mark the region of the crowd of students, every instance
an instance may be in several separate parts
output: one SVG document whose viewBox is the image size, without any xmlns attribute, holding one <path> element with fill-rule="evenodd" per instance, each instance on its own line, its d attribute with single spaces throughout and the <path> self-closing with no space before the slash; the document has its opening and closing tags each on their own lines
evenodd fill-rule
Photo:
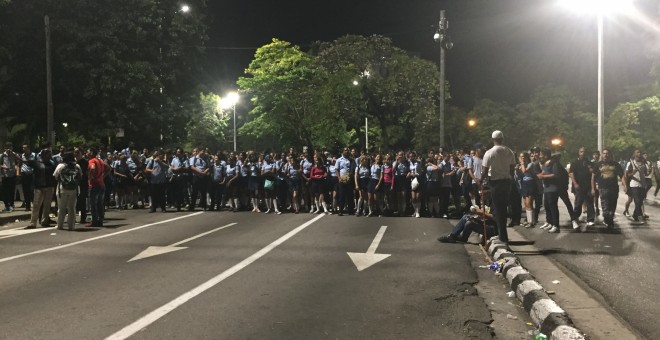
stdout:
<svg viewBox="0 0 660 340">
<path fill-rule="evenodd" d="M 492 198 L 482 180 L 483 160 L 487 147 L 449 151 L 429 150 L 423 154 L 404 150 L 391 153 L 370 153 L 352 148 L 343 148 L 337 152 L 303 149 L 299 154 L 293 148 L 285 152 L 211 152 L 207 149 L 197 147 L 187 154 L 182 148 L 138 152 L 133 145 L 119 151 L 74 148 L 69 150 L 63 147 L 53 157 L 50 145 L 44 146 L 35 154 L 24 144 L 22 153 L 14 153 L 9 142 L 1 156 L 2 194 L 6 212 L 14 210 L 13 199 L 17 180 L 23 189 L 25 208 L 34 212 L 28 228 L 49 224 L 48 212 L 51 198 L 56 196 L 61 216 L 74 210 L 80 215 L 80 223 L 86 223 L 87 211 L 91 211 L 91 221 L 87 226 L 102 226 L 104 209 L 136 209 L 148 207 L 150 212 L 173 210 L 244 211 L 280 214 L 284 212 L 297 213 L 301 212 L 364 216 L 459 217 Z M 549 149 L 532 148 L 527 152 L 519 153 L 513 170 L 509 197 L 499 198 L 507 201 L 501 208 L 510 219 L 509 227 L 521 224 L 522 205 L 526 216 L 525 227 L 536 227 L 541 206 L 546 210 L 546 221 L 540 228 L 552 233 L 560 232 L 558 202 L 559 198 L 566 204 L 573 228 L 583 230 L 594 224 L 599 211 L 599 193 L 604 223 L 612 227 L 620 179 L 631 200 L 627 203 L 636 202 L 632 218 L 641 223 L 648 216 L 644 213 L 643 200 L 650 187 L 650 176 L 658 174 L 657 165 L 645 160 L 638 149 L 625 168 L 612 160 L 608 150 L 604 150 L 602 156 L 596 152 L 588 161 L 586 148 L 581 148 L 577 159 L 571 162 L 568 171 Z M 579 219 L 584 206 L 587 212 L 586 224 L 580 225 Z M 574 205 L 569 201 L 568 192 L 570 187 L 576 195 Z M 73 192 L 70 183 L 72 177 L 81 184 Z M 69 213 L 69 228 L 73 228 L 74 214 Z M 60 229 L 64 216 L 58 217 Z"/>
</svg>

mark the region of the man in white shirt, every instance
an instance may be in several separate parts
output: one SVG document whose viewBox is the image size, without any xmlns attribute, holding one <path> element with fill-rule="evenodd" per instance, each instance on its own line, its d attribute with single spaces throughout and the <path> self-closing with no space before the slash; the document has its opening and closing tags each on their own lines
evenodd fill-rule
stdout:
<svg viewBox="0 0 660 340">
<path fill-rule="evenodd" d="M 499 240 L 508 244 L 508 234 L 506 229 L 507 215 L 507 205 L 508 205 L 512 179 L 515 165 L 515 156 L 512 150 L 503 145 L 503 133 L 497 130 L 492 133 L 492 139 L 494 146 L 486 152 L 483 158 L 483 169 L 482 178 L 487 179 L 483 183 L 488 183 L 487 186 L 490 186 L 492 203 L 491 204 L 494 209 L 494 218 L 497 224 L 498 236 Z"/>
</svg>

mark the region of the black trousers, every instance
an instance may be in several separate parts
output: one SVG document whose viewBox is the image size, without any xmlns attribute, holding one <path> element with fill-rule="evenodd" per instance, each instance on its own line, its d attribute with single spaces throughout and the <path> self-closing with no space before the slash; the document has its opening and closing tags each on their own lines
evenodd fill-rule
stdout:
<svg viewBox="0 0 660 340">
<path fill-rule="evenodd" d="M 354 209 L 354 185 L 353 181 L 349 179 L 348 183 L 341 183 L 340 181 L 339 188 L 339 197 L 338 201 L 340 212 L 344 213 L 346 208 L 348 213 L 352 213 Z"/>
<path fill-rule="evenodd" d="M 150 187 L 151 203 L 150 209 L 152 212 L 159 208 L 163 211 L 167 210 L 166 209 L 166 199 L 167 183 L 150 183 Z"/>
<path fill-rule="evenodd" d="M 209 177 L 205 176 L 193 176 L 191 199 L 189 210 L 193 210 L 195 207 L 197 197 L 199 194 L 200 204 L 199 202 L 200 207 L 205 208 L 207 207 L 207 191 L 209 186 L 210 180 L 209 182 Z"/>
<path fill-rule="evenodd" d="M 170 200 L 172 205 L 178 210 L 179 210 L 183 207 L 185 203 L 185 199 L 187 188 L 187 179 L 183 176 L 177 176 L 170 181 L 168 188 L 168 200 Z"/>
<path fill-rule="evenodd" d="M 24 203 L 26 207 L 30 207 L 30 204 L 33 202 L 34 198 L 34 175 L 32 174 L 28 174 L 22 173 L 21 178 L 21 184 L 23 189 L 24 197 Z"/>
<path fill-rule="evenodd" d="M 16 177 L 2 177 L 2 183 L 0 189 L 0 196 L 5 205 L 5 208 L 14 207 L 14 203 L 16 186 Z"/>
<path fill-rule="evenodd" d="M 646 188 L 642 187 L 630 187 L 629 189 L 635 205 L 634 211 L 632 217 L 636 219 L 643 219 L 643 214 L 642 207 L 646 190 Z"/>
<path fill-rule="evenodd" d="M 86 181 L 79 186 L 79 191 L 76 203 L 76 211 L 79 211 L 81 214 L 81 218 L 80 222 L 85 223 L 87 215 L 87 199 L 89 195 L 89 189 Z"/>
<path fill-rule="evenodd" d="M 511 221 L 511 225 L 520 225 L 522 209 L 522 198 L 518 189 L 517 184 L 511 180 L 512 186 L 509 197 L 509 205 Z"/>
<path fill-rule="evenodd" d="M 567 189 L 563 189 L 559 188 L 558 195 L 561 200 L 562 200 L 566 207 L 571 220 L 571 221 L 575 220 L 580 216 L 574 216 L 574 208 L 570 200 Z"/>
<path fill-rule="evenodd" d="M 511 179 L 503 179 L 501 180 L 494 180 L 490 181 L 491 189 L 491 197 L 492 205 L 494 210 L 493 214 L 497 225 L 498 237 L 501 242 L 508 242 L 508 235 L 506 227 L 507 219 L 507 208 L 509 201 L 511 186 Z"/>
<path fill-rule="evenodd" d="M 212 182 L 211 185 L 209 194 L 211 203 L 210 204 L 209 210 L 221 210 L 222 206 L 222 197 L 223 199 L 225 185 L 217 182 Z"/>
<path fill-rule="evenodd" d="M 602 214 L 604 222 L 609 227 L 613 227 L 613 220 L 616 208 L 616 204 L 618 199 L 619 193 L 618 185 L 617 187 L 607 188 L 599 187 L 600 194 L 600 198 Z"/>
<path fill-rule="evenodd" d="M 586 202 L 587 208 L 587 222 L 594 222 L 595 218 L 594 200 L 591 191 L 591 185 L 582 185 L 578 188 L 575 188 L 574 191 L 575 198 L 574 205 L 574 212 L 573 216 L 578 219 L 582 212 L 582 205 Z"/>
</svg>

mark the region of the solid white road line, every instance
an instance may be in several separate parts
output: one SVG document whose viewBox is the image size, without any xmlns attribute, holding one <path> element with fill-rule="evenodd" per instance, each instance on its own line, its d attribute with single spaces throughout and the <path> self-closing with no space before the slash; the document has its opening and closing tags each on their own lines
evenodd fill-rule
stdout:
<svg viewBox="0 0 660 340">
<path fill-rule="evenodd" d="M 152 223 L 121 231 L 109 234 L 99 236 L 58 246 L 44 249 L 22 254 L 17 255 L 0 259 L 0 263 L 6 262 L 38 254 L 45 253 L 66 248 L 81 244 L 87 243 L 93 241 L 126 233 L 145 228 L 178 220 L 198 215 L 204 212 L 198 212 L 192 214 L 181 216 L 174 218 L 157 222 Z"/>
<path fill-rule="evenodd" d="M 24 226 L 23 227 L 13 228 L 14 229 L 1 230 L 0 233 L 0 239 L 9 238 L 23 235 L 46 231 L 51 231 L 56 228 L 55 226 L 51 227 L 44 227 L 33 229 L 27 229 L 26 230 Z"/>
<path fill-rule="evenodd" d="M 106 338 L 106 340 L 121 340 L 126 339 L 148 326 L 185 303 L 245 268 L 267 254 L 278 246 L 291 238 L 325 215 L 320 215 L 311 220 L 294 229 L 278 239 L 247 258 L 220 274 L 205 282 L 155 310 Z"/>
</svg>

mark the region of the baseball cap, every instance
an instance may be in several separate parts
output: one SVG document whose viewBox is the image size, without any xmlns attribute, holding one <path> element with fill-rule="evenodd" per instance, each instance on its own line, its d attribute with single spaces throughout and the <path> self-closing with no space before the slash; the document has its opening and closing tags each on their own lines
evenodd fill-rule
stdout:
<svg viewBox="0 0 660 340">
<path fill-rule="evenodd" d="M 492 134 L 492 139 L 503 139 L 503 133 L 499 130 L 495 130 Z"/>
</svg>

